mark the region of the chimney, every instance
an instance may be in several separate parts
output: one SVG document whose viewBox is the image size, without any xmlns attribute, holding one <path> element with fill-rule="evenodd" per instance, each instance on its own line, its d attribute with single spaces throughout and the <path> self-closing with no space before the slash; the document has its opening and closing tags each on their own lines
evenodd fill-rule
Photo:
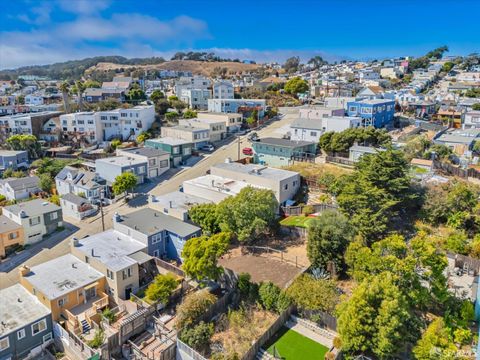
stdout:
<svg viewBox="0 0 480 360">
<path fill-rule="evenodd" d="M 30 272 L 30 268 L 26 265 L 22 265 L 19 269 L 20 276 L 23 277 L 27 276 Z"/>
<path fill-rule="evenodd" d="M 72 237 L 71 243 L 72 247 L 77 247 L 79 245 L 79 241 L 77 237 Z"/>
<path fill-rule="evenodd" d="M 115 212 L 113 216 L 113 222 L 121 222 L 122 218 L 121 220 L 121 217 L 118 212 Z"/>
</svg>

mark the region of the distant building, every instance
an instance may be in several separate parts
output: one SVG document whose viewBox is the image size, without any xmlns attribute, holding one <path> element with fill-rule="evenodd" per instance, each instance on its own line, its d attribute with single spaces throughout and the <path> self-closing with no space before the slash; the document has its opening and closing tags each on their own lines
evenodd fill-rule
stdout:
<svg viewBox="0 0 480 360">
<path fill-rule="evenodd" d="M 216 99 L 234 99 L 234 88 L 233 84 L 229 81 L 221 80 L 222 81 L 218 81 L 214 82 L 213 87 L 213 98 Z"/>
<path fill-rule="evenodd" d="M 0 290 L 0 297 L 2 304 L 0 307 L 0 317 L 2 326 L 0 328 L 0 359 L 33 359 L 40 355 L 44 349 L 53 342 L 52 323 L 51 311 L 45 306 L 41 302 L 38 298 L 30 293 L 21 284 L 15 284 L 13 286 Z"/>
<path fill-rule="evenodd" d="M 180 100 L 185 101 L 191 109 L 198 110 L 207 110 L 208 106 L 208 100 L 211 99 L 211 94 L 210 90 L 206 89 L 182 89 L 179 95 Z"/>
<path fill-rule="evenodd" d="M 25 105 L 43 105 L 44 103 L 44 101 L 43 96 L 30 94 L 25 96 Z"/>
<path fill-rule="evenodd" d="M 7 169 L 11 169 L 15 170 L 19 168 L 26 168 L 29 166 L 28 155 L 27 151 L 0 150 L 0 174 Z"/>
<path fill-rule="evenodd" d="M 241 127 L 243 122 L 243 118 L 242 114 L 234 113 L 225 113 L 203 112 L 196 113 L 199 120 L 215 120 L 223 122 L 225 126 L 227 133 L 233 133 L 239 131 Z"/>
<path fill-rule="evenodd" d="M 480 128 L 480 111 L 472 111 L 474 110 L 467 112 L 464 114 L 464 119 L 463 126 L 465 129 L 474 128 Z"/>
<path fill-rule="evenodd" d="M 205 145 L 209 143 L 210 140 L 209 129 L 199 127 L 181 125 L 170 127 L 161 127 L 161 136 L 169 138 L 180 139 L 192 143 L 194 148 L 198 149 Z"/>
<path fill-rule="evenodd" d="M 336 107 L 314 106 L 305 106 L 299 108 L 299 118 L 310 119 L 319 119 L 332 116 L 345 116 L 345 110 L 341 107 Z"/>
<path fill-rule="evenodd" d="M 262 99 L 208 99 L 208 112 L 227 113 L 242 113 L 245 118 L 247 114 L 251 114 L 254 110 L 258 111 L 259 117 L 263 117 L 266 109 L 266 100 Z"/>
</svg>

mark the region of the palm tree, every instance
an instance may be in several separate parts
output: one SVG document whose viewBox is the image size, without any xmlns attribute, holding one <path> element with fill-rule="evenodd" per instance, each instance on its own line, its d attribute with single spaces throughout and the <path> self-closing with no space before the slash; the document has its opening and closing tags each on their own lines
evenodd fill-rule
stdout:
<svg viewBox="0 0 480 360">
<path fill-rule="evenodd" d="M 86 88 L 84 83 L 82 81 L 78 80 L 75 84 L 75 91 L 78 97 L 78 102 L 80 111 L 84 110 L 83 109 L 83 94 Z"/>
<path fill-rule="evenodd" d="M 68 96 L 70 88 L 70 86 L 68 82 L 64 81 L 60 86 L 59 88 L 62 93 L 63 102 L 64 106 L 65 113 L 69 113 L 69 107 Z"/>
</svg>

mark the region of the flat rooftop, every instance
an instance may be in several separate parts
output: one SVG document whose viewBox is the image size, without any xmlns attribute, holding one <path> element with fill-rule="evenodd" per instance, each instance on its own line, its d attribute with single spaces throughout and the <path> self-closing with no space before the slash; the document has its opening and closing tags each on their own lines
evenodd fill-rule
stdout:
<svg viewBox="0 0 480 360">
<path fill-rule="evenodd" d="M 18 224 L 10 219 L 4 215 L 0 215 L 0 233 L 4 233 L 19 229 L 23 228 L 22 227 L 22 225 Z"/>
<path fill-rule="evenodd" d="M 165 155 L 169 155 L 169 153 L 168 152 L 153 148 L 145 147 L 135 147 L 137 148 L 133 148 L 121 149 L 121 151 L 126 152 L 133 154 L 149 157 L 153 157 Z"/>
<path fill-rule="evenodd" d="M 238 194 L 240 191 L 246 187 L 251 186 L 258 188 L 263 188 L 249 183 L 241 180 L 237 180 L 220 176 L 209 174 L 211 175 L 206 175 L 189 180 L 185 181 L 184 184 L 190 184 L 199 187 L 212 190 L 218 192 L 225 194 L 234 196 Z"/>
<path fill-rule="evenodd" d="M 123 167 L 125 166 L 136 165 L 146 164 L 146 161 L 144 160 L 137 159 L 126 156 L 119 156 L 115 157 L 111 157 L 103 159 L 97 159 L 95 164 L 100 163 L 107 163 L 112 164 Z"/>
<path fill-rule="evenodd" d="M 283 147 L 294 148 L 306 146 L 315 144 L 317 143 L 305 141 L 298 141 L 276 138 L 268 137 L 266 138 L 262 138 L 258 141 L 255 143 L 260 143 L 270 145 L 279 146 Z"/>
<path fill-rule="evenodd" d="M 183 237 L 188 236 L 201 230 L 199 227 L 164 214 L 156 210 L 149 208 L 146 208 L 121 216 L 121 224 L 141 232 L 149 236 L 164 230 L 168 231 Z"/>
<path fill-rule="evenodd" d="M 40 291 L 50 300 L 56 299 L 75 290 L 79 289 L 94 282 L 99 280 L 105 276 L 101 273 L 71 254 L 68 254 L 30 268 L 30 272 L 24 277 L 32 286 Z"/>
<path fill-rule="evenodd" d="M 181 139 L 170 137 L 160 137 L 162 138 L 149 139 L 145 141 L 148 142 L 152 142 L 170 145 L 173 146 L 189 144 L 192 142 Z"/>
<path fill-rule="evenodd" d="M 0 317 L 1 321 L 0 330 L 0 337 L 2 337 L 20 329 L 50 314 L 50 310 L 39 301 L 36 296 L 30 294 L 21 284 L 15 284 L 13 286 L 0 290 L 0 297 L 2 304 L 0 307 Z"/>
<path fill-rule="evenodd" d="M 78 240 L 78 245 L 74 248 L 85 254 L 85 255 L 102 263 L 109 269 L 113 271 L 118 271 L 137 263 L 130 255 L 143 250 L 148 246 L 134 239 L 127 235 L 112 229 L 106 231 L 92 235 L 88 237 Z"/>
<path fill-rule="evenodd" d="M 212 166 L 210 170 L 219 169 L 226 170 L 238 173 L 243 174 L 251 175 L 274 180 L 281 180 L 290 178 L 300 175 L 296 172 L 264 166 L 251 164 L 242 164 L 234 162 L 224 162 Z"/>
<path fill-rule="evenodd" d="M 18 151 L 10 150 L 0 150 L 0 156 L 14 156 L 26 153 L 28 152 L 23 150 Z"/>
<path fill-rule="evenodd" d="M 353 102 L 357 102 L 357 103 L 374 105 L 379 104 L 389 103 L 393 103 L 394 101 L 395 100 L 385 99 L 364 99 L 366 100 L 351 101 Z"/>
<path fill-rule="evenodd" d="M 190 132 L 201 131 L 208 131 L 208 129 L 191 126 L 180 125 L 176 125 L 178 126 L 174 126 L 170 128 L 173 129 Z"/>
<path fill-rule="evenodd" d="M 36 216 L 54 211 L 61 210 L 61 207 L 54 204 L 43 199 L 36 199 L 29 201 L 13 205 L 7 206 L 6 205 L 5 209 L 17 215 L 23 210 L 27 217 Z"/>
<path fill-rule="evenodd" d="M 211 201 L 200 197 L 188 194 L 178 191 L 173 192 L 163 195 L 159 196 L 155 196 L 152 202 L 152 206 L 157 206 L 162 207 L 168 209 L 168 208 L 181 209 L 187 211 L 193 206 L 207 203 L 211 203 Z"/>
</svg>

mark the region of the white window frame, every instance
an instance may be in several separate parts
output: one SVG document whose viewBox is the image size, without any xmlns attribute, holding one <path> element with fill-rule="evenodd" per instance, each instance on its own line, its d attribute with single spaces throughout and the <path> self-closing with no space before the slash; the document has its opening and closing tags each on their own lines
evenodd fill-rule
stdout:
<svg viewBox="0 0 480 360">
<path fill-rule="evenodd" d="M 0 339 L 0 351 L 3 351 L 9 348 L 10 346 L 8 335 L 7 337 Z M 6 346 L 1 344 L 4 342 L 6 341 Z"/>
<path fill-rule="evenodd" d="M 17 340 L 20 340 L 26 337 L 26 333 L 25 328 L 18 330 L 17 333 Z"/>
<path fill-rule="evenodd" d="M 32 336 L 34 336 L 41 333 L 47 329 L 47 324 L 45 319 L 43 319 L 37 322 L 32 324 L 31 326 Z M 37 325 L 39 326 L 39 329 L 36 333 L 34 330 L 34 326 Z M 42 330 L 40 330 L 40 324 L 44 324 L 44 329 Z"/>
<path fill-rule="evenodd" d="M 152 235 L 151 241 L 152 239 L 152 244 L 155 244 L 161 241 L 162 239 L 161 233 L 157 233 L 157 234 Z"/>
<path fill-rule="evenodd" d="M 49 218 L 50 216 L 50 220 L 54 220 L 58 219 L 58 213 L 56 212 L 52 212 L 51 214 L 50 212 Z"/>
<path fill-rule="evenodd" d="M 52 340 L 53 336 L 52 338 L 52 334 L 50 331 L 49 333 L 44 335 L 42 339 L 43 341 L 43 343 L 45 343 L 51 340 Z"/>
</svg>

